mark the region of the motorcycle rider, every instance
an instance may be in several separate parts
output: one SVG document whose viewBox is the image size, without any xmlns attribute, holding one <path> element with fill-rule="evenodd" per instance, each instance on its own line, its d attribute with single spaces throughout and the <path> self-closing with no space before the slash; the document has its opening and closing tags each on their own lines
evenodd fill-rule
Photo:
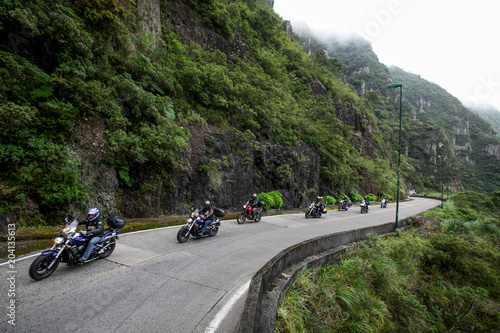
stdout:
<svg viewBox="0 0 500 333">
<path fill-rule="evenodd" d="M 346 209 L 348 206 L 348 204 L 349 200 L 347 196 L 345 195 L 343 199 L 341 199 L 341 202 L 342 208 Z"/>
<path fill-rule="evenodd" d="M 205 234 L 209 226 L 213 221 L 213 216 L 214 212 L 210 201 L 207 200 L 204 205 L 204 206 L 200 211 L 200 216 L 203 216 L 204 222 L 201 232 L 201 236 Z"/>
<path fill-rule="evenodd" d="M 250 218 L 251 219 L 255 218 L 254 217 L 254 215 L 255 209 L 256 209 L 258 205 L 257 194 L 253 194 L 251 197 L 244 205 L 248 205 L 248 206 L 252 207 L 252 212 Z"/>
<path fill-rule="evenodd" d="M 364 204 L 366 204 L 367 208 L 368 210 L 368 208 L 370 204 L 370 203 L 367 198 L 366 196 L 362 199 L 364 200 Z"/>
<path fill-rule="evenodd" d="M 319 212 L 323 213 L 323 208 L 324 210 L 325 205 L 321 196 L 319 196 L 315 199 L 317 200 L 314 202 L 317 212 L 319 209 Z"/>
<path fill-rule="evenodd" d="M 104 229 L 104 223 L 101 219 L 99 209 L 95 207 L 88 209 L 87 216 L 84 220 L 78 221 L 78 224 L 85 224 L 87 229 L 86 234 L 87 236 L 92 237 L 87 246 L 83 255 L 78 260 L 79 264 L 85 262 L 89 257 L 95 244 L 99 242 L 102 238 Z"/>
</svg>

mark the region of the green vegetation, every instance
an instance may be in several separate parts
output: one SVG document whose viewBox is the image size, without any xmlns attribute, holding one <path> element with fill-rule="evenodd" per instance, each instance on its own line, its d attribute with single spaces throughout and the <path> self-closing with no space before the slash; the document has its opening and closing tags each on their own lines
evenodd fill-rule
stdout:
<svg viewBox="0 0 500 333">
<path fill-rule="evenodd" d="M 282 207 L 283 205 L 282 195 L 280 192 L 276 191 L 270 191 L 272 192 L 263 193 L 259 193 L 257 197 L 257 199 L 262 201 L 265 203 L 263 208 L 266 210 L 271 209 L 278 209 Z"/>
<path fill-rule="evenodd" d="M 229 49 L 192 40 L 188 33 L 172 31 L 163 25 L 160 34 L 141 32 L 143 26 L 136 2 L 79 0 L 71 1 L 5 0 L 0 5 L 0 213 L 23 213 L 35 211 L 40 215 L 80 208 L 82 203 L 92 201 L 102 172 L 119 180 L 118 188 L 110 202 L 125 202 L 127 195 L 137 197 L 139 201 L 158 189 L 164 198 L 166 190 L 175 188 L 181 174 L 200 172 L 209 178 L 208 188 L 213 195 L 225 184 L 235 180 L 223 178 L 227 160 L 212 158 L 213 148 L 206 147 L 207 160 L 201 165 L 190 165 L 188 154 L 192 129 L 198 126 L 215 128 L 230 139 L 230 145 L 245 166 L 254 167 L 253 153 L 265 144 L 293 147 L 304 142 L 319 155 L 321 191 L 329 196 L 357 188 L 362 174 L 391 199 L 396 195 L 395 167 L 397 159 L 396 146 L 395 93 L 384 88 L 391 79 L 405 80 L 404 144 L 408 152 L 402 155 L 402 184 L 422 182 L 425 187 L 436 190 L 436 169 L 442 166 L 436 155 L 447 155 L 447 177 L 461 181 L 467 189 L 488 193 L 500 187 L 500 168 L 497 157 L 484 152 L 484 146 L 500 144 L 487 133 L 491 128 L 456 105 L 456 101 L 435 87 L 426 86 L 420 79 L 380 65 L 369 44 L 357 41 L 344 46 L 333 40 L 323 43 L 311 42 L 308 56 L 301 44 L 285 35 L 281 20 L 263 0 L 207 0 L 201 1 L 179 0 L 179 6 L 188 5 L 209 30 L 199 32 L 218 34 Z M 283 163 L 267 174 L 254 169 L 255 177 L 293 185 L 297 170 L 290 164 Z M 411 122 L 419 97 L 440 101 L 426 113 L 418 113 Z M 160 0 L 163 21 L 172 1 Z M 473 153 L 463 149 L 454 153 L 453 144 L 473 147 Z M 235 54 L 238 41 L 249 48 L 242 54 Z M 464 116 L 470 118 L 470 129 L 462 132 Z M 335 59 L 328 58 L 322 50 L 324 46 Z M 366 193 L 351 193 L 354 201 Z M 214 136 L 205 135 L 205 142 L 215 141 Z M 309 161 L 303 156 L 296 156 L 296 162 Z M 461 163 L 472 158 L 476 164 Z M 315 184 L 307 187 L 317 191 Z"/>
<path fill-rule="evenodd" d="M 222 129 L 233 129 L 255 149 L 262 142 L 270 141 L 294 146 L 300 139 L 315 147 L 320 155 L 325 177 L 333 191 L 340 186 L 354 186 L 357 180 L 355 157 L 359 155 L 351 142 L 352 128 L 339 121 L 334 106 L 329 100 L 340 98 L 342 103 L 357 106 L 353 111 L 364 117 L 367 111 L 361 110 L 365 102 L 345 83 L 337 79 L 334 72 L 340 69 L 339 64 L 318 54 L 309 58 L 298 42 L 289 39 L 281 27 L 281 19 L 262 1 L 207 0 L 202 2 L 186 1 L 200 16 L 206 25 L 229 41 L 237 30 L 250 47 L 249 58 L 229 58 L 220 51 L 207 50 L 184 40 L 178 35 L 164 27 L 160 37 L 136 32 L 139 21 L 133 2 L 128 9 L 117 0 L 59 2 L 8 0 L 0 5 L 0 133 L 0 212 L 11 212 L 23 206 L 27 200 L 38 205 L 41 210 L 65 210 L 67 206 L 82 203 L 92 190 L 82 184 L 81 173 L 89 166 L 87 161 L 95 161 L 115 169 L 122 189 L 144 194 L 144 181 L 151 184 L 157 177 L 165 178 L 165 183 L 175 183 L 175 174 L 183 170 L 186 161 L 182 154 L 190 136 L 188 127 L 194 123 L 216 125 Z M 309 86 L 314 79 L 320 82 L 327 88 L 326 98 L 312 97 Z M 210 176 L 210 186 L 214 190 L 218 189 L 217 165 L 210 163 L 203 167 Z M 292 180 L 291 166 L 283 165 L 275 170 L 275 177 L 284 181 Z M 146 167 L 151 172 L 145 179 L 136 179 Z M 250 163 L 244 149 L 238 149 L 246 165 Z M 237 134 L 233 145 L 240 147 Z M 85 147 L 102 147 L 99 152 Z M 168 6 L 168 2 L 161 1 L 162 6 Z M 371 158 L 359 156 L 360 161 Z"/>
<path fill-rule="evenodd" d="M 334 197 L 326 195 L 327 196 L 323 196 L 324 202 L 327 205 L 332 205 L 336 203 L 336 199 Z"/>
<path fill-rule="evenodd" d="M 446 204 L 444 209 L 435 209 L 425 215 L 439 217 L 442 225 L 422 227 L 400 232 L 398 237 L 374 237 L 342 257 L 340 263 L 326 266 L 314 271 L 306 270 L 302 271 L 282 301 L 277 314 L 277 332 L 441 332 L 460 332 L 467 331 L 490 332 L 497 331 L 500 320 L 500 247 L 500 212 L 497 204 L 500 192 L 495 192 L 491 198 L 472 192 L 458 194 Z M 463 209 L 460 214 L 454 207 Z"/>
<path fill-rule="evenodd" d="M 376 157 L 377 162 L 374 166 L 371 160 L 358 161 L 357 165 L 376 178 L 382 193 L 391 198 L 395 197 L 395 178 L 388 163 L 397 164 L 398 134 L 399 91 L 386 88 L 389 82 L 403 82 L 402 135 L 402 150 L 408 152 L 401 155 L 401 171 L 402 183 L 411 183 L 414 188 L 420 187 L 437 190 L 441 180 L 441 175 L 436 179 L 436 173 L 442 165 L 438 155 L 446 155 L 445 164 L 451 166 L 445 170 L 445 183 L 449 179 L 458 181 L 468 190 L 489 193 L 500 187 L 500 165 L 498 157 L 487 152 L 487 147 L 494 147 L 500 144 L 500 140 L 494 134 L 491 125 L 464 107 L 461 102 L 439 86 L 423 79 L 419 75 L 408 73 L 397 67 L 387 68 L 384 64 L 380 63 L 369 42 L 361 39 L 341 40 L 333 36 L 318 41 L 310 30 L 304 28 L 298 31 L 302 40 L 307 40 L 305 47 L 307 51 L 314 52 L 319 49 L 328 51 L 329 56 L 335 58 L 342 65 L 343 71 L 340 77 L 351 85 L 366 102 L 366 108 L 372 111 L 376 117 L 374 121 L 381 131 L 374 135 L 374 140 L 390 154 L 388 159 Z M 494 110 L 490 112 L 486 111 L 481 112 L 494 126 L 500 117 L 499 113 Z"/>
</svg>

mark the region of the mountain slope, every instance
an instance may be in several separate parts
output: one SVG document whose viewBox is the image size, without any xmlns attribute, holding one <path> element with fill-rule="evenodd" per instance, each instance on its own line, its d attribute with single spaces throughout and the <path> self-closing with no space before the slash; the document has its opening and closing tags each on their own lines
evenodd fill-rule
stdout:
<svg viewBox="0 0 500 333">
<path fill-rule="evenodd" d="M 442 162 L 438 156 L 445 156 L 446 171 L 444 182 L 450 182 L 451 188 L 490 192 L 500 187 L 498 176 L 499 166 L 499 142 L 489 124 L 468 110 L 454 97 L 436 84 L 429 82 L 414 74 L 408 73 L 396 67 L 388 68 L 379 62 L 369 43 L 361 39 L 341 40 L 334 37 L 324 37 L 320 40 L 316 40 L 312 32 L 306 29 L 297 32 L 306 51 L 319 48 L 324 49 L 330 57 L 336 58 L 343 66 L 344 79 L 351 84 L 356 91 L 367 99 L 379 121 L 378 125 L 384 133 L 384 137 L 393 152 L 397 149 L 397 135 L 399 100 L 398 91 L 387 89 L 387 85 L 392 82 L 403 82 L 403 117 L 402 152 L 404 156 L 403 165 L 408 162 L 408 167 L 403 172 L 407 181 L 412 182 L 414 187 L 421 187 L 421 183 L 429 188 L 438 189 L 442 178 Z"/>
<path fill-rule="evenodd" d="M 53 221 L 68 213 L 79 214 L 85 207 L 99 206 L 105 215 L 112 213 L 135 217 L 187 212 L 189 208 L 209 199 L 217 206 L 235 209 L 252 192 L 279 190 L 283 195 L 286 207 L 302 206 L 315 195 L 336 195 L 340 192 L 383 193 L 393 197 L 395 186 L 377 126 L 374 114 L 351 88 L 329 71 L 322 58 L 309 57 L 267 2 L 214 0 L 194 1 L 136 1 L 119 0 L 57 2 L 9 0 L 0 4 L 0 117 L 1 121 L 0 172 L 0 214 L 10 214 L 29 223 Z"/>
</svg>

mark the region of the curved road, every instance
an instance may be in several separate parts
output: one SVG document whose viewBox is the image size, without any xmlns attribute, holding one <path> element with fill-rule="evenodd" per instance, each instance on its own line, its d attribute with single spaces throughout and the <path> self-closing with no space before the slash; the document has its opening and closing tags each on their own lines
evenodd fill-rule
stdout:
<svg viewBox="0 0 500 333">
<path fill-rule="evenodd" d="M 303 214 L 296 214 L 265 217 L 259 223 L 249 222 L 239 226 L 235 220 L 223 221 L 218 234 L 214 237 L 199 239 L 190 239 L 184 244 L 177 243 L 176 236 L 179 226 L 122 235 L 113 254 L 106 260 L 98 260 L 82 266 L 70 267 L 60 264 L 57 270 L 47 279 L 35 283 L 28 275 L 29 266 L 35 257 L 17 260 L 14 269 L 9 268 L 4 259 L 0 265 L 0 332 L 234 332 L 242 310 L 250 279 L 264 264 L 282 250 L 296 243 L 322 235 L 394 221 L 396 204 L 391 204 L 385 209 L 372 205 L 369 213 L 361 215 L 358 207 L 353 207 L 347 212 L 334 210 L 320 218 L 305 219 Z M 417 198 L 400 204 L 399 219 L 414 215 L 439 205 L 440 201 L 428 199 Z M 6 315 L 13 311 L 11 303 L 15 305 L 15 327 Z"/>
</svg>

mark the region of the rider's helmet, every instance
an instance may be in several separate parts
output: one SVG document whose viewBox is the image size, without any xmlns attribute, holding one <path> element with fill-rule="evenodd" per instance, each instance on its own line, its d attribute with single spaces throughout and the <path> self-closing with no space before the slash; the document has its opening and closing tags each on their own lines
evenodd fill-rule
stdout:
<svg viewBox="0 0 500 333">
<path fill-rule="evenodd" d="M 257 195 L 257 194 L 254 193 L 251 198 L 254 199 L 256 199 Z"/>
<path fill-rule="evenodd" d="M 211 202 L 207 200 L 205 203 L 205 206 L 210 206 Z"/>
<path fill-rule="evenodd" d="M 93 221 L 99 217 L 99 209 L 95 207 L 88 209 L 87 219 L 90 221 Z"/>
<path fill-rule="evenodd" d="M 367 201 L 368 201 L 367 197 L 365 195 L 364 200 Z"/>
</svg>

